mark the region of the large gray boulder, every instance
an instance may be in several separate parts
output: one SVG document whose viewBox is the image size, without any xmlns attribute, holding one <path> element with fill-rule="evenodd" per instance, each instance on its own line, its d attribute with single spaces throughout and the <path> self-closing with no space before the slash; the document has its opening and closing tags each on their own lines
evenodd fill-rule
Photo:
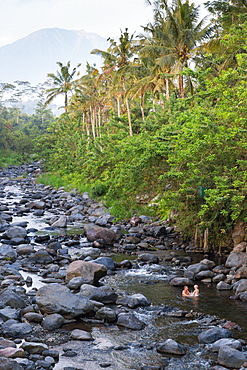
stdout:
<svg viewBox="0 0 247 370">
<path fill-rule="evenodd" d="M 242 352 L 229 346 L 223 346 L 219 349 L 217 361 L 220 365 L 225 366 L 228 368 L 239 369 L 243 364 L 243 363 L 247 361 L 247 352 Z"/>
<path fill-rule="evenodd" d="M 212 343 L 219 339 L 224 338 L 229 338 L 232 336 L 232 332 L 229 330 L 219 327 L 213 327 L 199 334 L 198 338 L 200 343 L 206 343 L 204 344 Z"/>
<path fill-rule="evenodd" d="M 0 357 L 0 370 L 24 370 L 24 367 L 23 367 L 14 360 L 8 358 L 2 357 Z"/>
<path fill-rule="evenodd" d="M 175 278 L 171 279 L 169 283 L 173 286 L 189 286 L 194 284 L 192 280 L 186 277 L 173 277 Z"/>
<path fill-rule="evenodd" d="M 239 267 L 247 264 L 247 253 L 241 252 L 232 252 L 228 257 L 226 261 L 225 266 L 229 268 L 235 267 Z"/>
<path fill-rule="evenodd" d="M 80 291 L 80 296 L 87 297 L 88 299 L 100 302 L 104 304 L 110 304 L 115 303 L 118 296 L 114 290 L 110 287 L 106 286 L 96 287 L 91 285 L 85 284 L 81 286 Z"/>
<path fill-rule="evenodd" d="M 107 228 L 101 227 L 94 224 L 89 224 L 84 226 L 85 231 L 87 238 L 90 242 L 93 242 L 100 239 L 101 240 L 102 240 L 104 244 L 111 245 L 116 241 L 118 237 L 116 233 L 112 230 Z"/>
<path fill-rule="evenodd" d="M 73 294 L 70 289 L 65 286 L 58 284 L 54 283 L 42 287 L 37 291 L 36 298 L 36 302 L 42 314 L 49 314 L 58 313 L 66 318 L 70 318 L 69 319 L 84 315 L 94 310 L 95 306 L 94 303 L 87 298 L 77 294 Z"/>
<path fill-rule="evenodd" d="M 8 306 L 15 309 L 20 308 L 24 308 L 25 306 L 25 300 L 22 298 L 16 293 L 12 290 L 7 288 L 0 294 L 0 304 L 4 306 Z"/>
<path fill-rule="evenodd" d="M 197 274 L 202 271 L 207 271 L 208 269 L 208 265 L 204 263 L 200 262 L 200 263 L 193 264 L 189 266 L 188 265 L 187 271 L 191 272 L 195 274 Z"/>
<path fill-rule="evenodd" d="M 238 340 L 231 338 L 223 338 L 221 339 L 220 339 L 207 346 L 207 349 L 209 349 L 214 352 L 218 352 L 221 347 L 226 345 L 232 348 L 240 350 L 242 349 L 242 343 Z"/>
<path fill-rule="evenodd" d="M 6 245 L 4 244 L 0 246 L 0 256 L 2 256 L 8 259 L 11 259 L 16 260 L 16 259 L 18 255 L 16 251 L 9 245 Z"/>
<path fill-rule="evenodd" d="M 18 226 L 13 226 L 15 227 L 10 227 L 3 235 L 3 237 L 8 239 L 21 238 L 25 238 L 27 236 L 27 232 L 25 228 Z"/>
<path fill-rule="evenodd" d="M 47 315 L 43 318 L 42 325 L 42 327 L 47 330 L 54 330 L 59 328 L 64 324 L 65 320 L 63 316 L 57 313 L 53 313 L 55 314 Z"/>
<path fill-rule="evenodd" d="M 68 267 L 66 273 L 66 280 L 67 284 L 72 278 L 79 276 L 83 277 L 89 280 L 90 283 L 93 284 L 97 282 L 103 277 L 105 276 L 107 272 L 107 268 L 104 266 L 100 264 L 92 262 L 87 262 L 79 260 L 76 260 L 71 263 Z"/>
<path fill-rule="evenodd" d="M 29 262 L 41 264 L 48 264 L 54 261 L 53 260 L 53 259 L 49 253 L 44 249 L 41 249 L 31 255 L 28 259 Z"/>
<path fill-rule="evenodd" d="M 5 336 L 13 338 L 24 338 L 29 335 L 32 331 L 32 326 L 26 323 L 21 323 L 13 319 L 9 319 L 11 320 L 7 320 L 3 325 L 2 323 L 2 331 Z"/>
<path fill-rule="evenodd" d="M 138 318 L 134 313 L 130 312 L 128 313 L 120 313 L 118 316 L 118 318 L 117 325 L 126 327 L 127 328 L 134 330 L 140 330 L 144 328 L 145 327 L 145 323 Z"/>
<path fill-rule="evenodd" d="M 157 347 L 157 351 L 161 353 L 164 353 L 178 355 L 184 355 L 186 352 L 186 347 L 176 342 L 175 340 L 171 339 L 167 339 L 164 343 L 161 344 Z"/>
</svg>

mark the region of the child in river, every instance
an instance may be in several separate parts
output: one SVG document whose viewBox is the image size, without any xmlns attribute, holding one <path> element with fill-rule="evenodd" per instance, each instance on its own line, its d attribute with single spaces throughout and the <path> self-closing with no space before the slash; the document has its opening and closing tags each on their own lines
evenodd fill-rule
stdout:
<svg viewBox="0 0 247 370">
<path fill-rule="evenodd" d="M 194 285 L 194 290 L 192 294 L 194 297 L 198 297 L 200 293 L 198 286 L 199 285 Z"/>
</svg>

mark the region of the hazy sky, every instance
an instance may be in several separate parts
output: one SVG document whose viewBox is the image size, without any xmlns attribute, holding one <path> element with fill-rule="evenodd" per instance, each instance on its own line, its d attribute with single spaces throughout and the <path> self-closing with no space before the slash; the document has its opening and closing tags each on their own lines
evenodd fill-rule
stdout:
<svg viewBox="0 0 247 370">
<path fill-rule="evenodd" d="M 83 30 L 87 32 L 93 32 L 107 38 L 121 35 L 119 31 L 128 28 L 130 33 L 141 32 L 141 25 L 145 25 L 152 20 L 152 7 L 148 6 L 146 0 L 0 0 L 0 46 L 13 42 L 28 35 L 33 32 L 43 28 L 51 28 L 56 27 L 71 30 Z M 200 4 L 201 0 L 193 0 L 196 4 Z"/>
<path fill-rule="evenodd" d="M 146 5 L 146 0 L 0 0 L 0 46 L 13 42 L 39 29 L 56 27 L 71 30 L 83 30 L 96 33 L 106 38 L 120 35 L 120 29 L 128 28 L 131 34 L 141 30 L 140 25 L 145 25 L 152 20 L 152 8 Z"/>
</svg>

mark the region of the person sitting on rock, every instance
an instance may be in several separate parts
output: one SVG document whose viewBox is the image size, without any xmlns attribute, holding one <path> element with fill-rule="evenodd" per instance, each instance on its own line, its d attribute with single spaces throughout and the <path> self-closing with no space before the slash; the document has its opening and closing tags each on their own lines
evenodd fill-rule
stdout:
<svg viewBox="0 0 247 370">
<path fill-rule="evenodd" d="M 182 292 L 182 297 L 188 297 L 192 295 L 193 294 L 189 291 L 188 286 L 184 286 L 184 288 Z"/>
<path fill-rule="evenodd" d="M 200 293 L 198 286 L 199 285 L 194 285 L 194 290 L 192 294 L 193 296 L 198 297 Z"/>
</svg>

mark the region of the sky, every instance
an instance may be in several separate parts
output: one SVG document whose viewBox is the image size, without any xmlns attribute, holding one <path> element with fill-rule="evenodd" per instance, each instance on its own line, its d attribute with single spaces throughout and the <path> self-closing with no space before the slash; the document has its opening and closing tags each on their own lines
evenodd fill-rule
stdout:
<svg viewBox="0 0 247 370">
<path fill-rule="evenodd" d="M 129 33 L 139 33 L 142 31 L 141 27 L 152 21 L 152 7 L 147 5 L 147 0 L 0 0 L 0 47 L 13 42 L 43 28 L 52 28 L 56 27 L 71 30 L 81 30 L 96 33 L 105 38 L 119 36 L 121 31 L 128 27 Z M 197 5 L 202 1 L 194 0 Z"/>
</svg>

